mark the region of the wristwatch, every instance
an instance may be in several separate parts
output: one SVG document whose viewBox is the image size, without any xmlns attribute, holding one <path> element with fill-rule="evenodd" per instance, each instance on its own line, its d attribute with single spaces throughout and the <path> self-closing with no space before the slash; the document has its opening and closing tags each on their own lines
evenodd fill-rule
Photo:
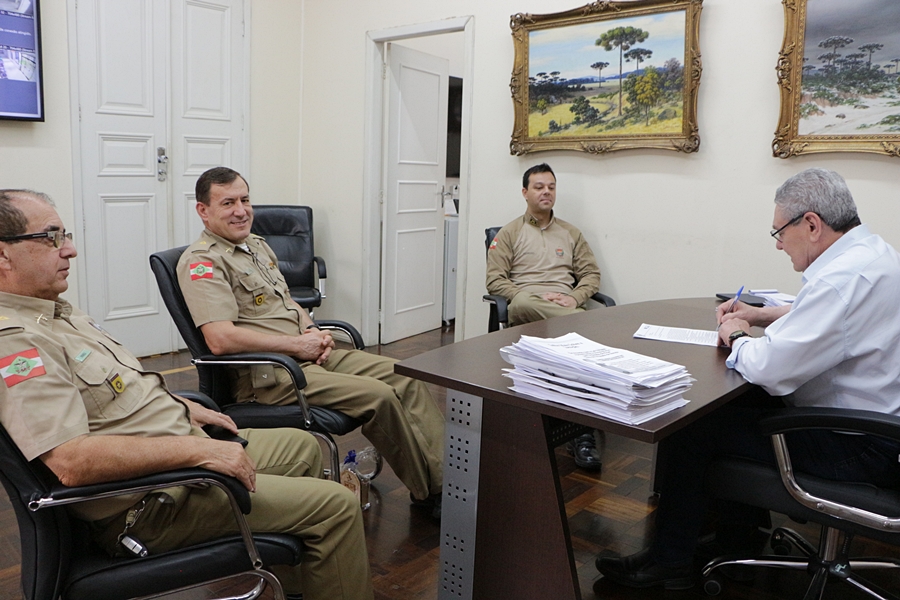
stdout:
<svg viewBox="0 0 900 600">
<path fill-rule="evenodd" d="M 738 338 L 750 336 L 748 332 L 741 330 L 736 330 L 728 336 L 729 346 L 733 346 L 733 344 Z"/>
</svg>

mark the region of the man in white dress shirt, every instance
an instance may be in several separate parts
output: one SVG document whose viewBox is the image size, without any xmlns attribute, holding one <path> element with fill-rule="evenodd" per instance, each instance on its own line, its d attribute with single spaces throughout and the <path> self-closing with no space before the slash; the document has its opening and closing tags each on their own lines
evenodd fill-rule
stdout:
<svg viewBox="0 0 900 600">
<path fill-rule="evenodd" d="M 732 349 L 726 364 L 785 405 L 846 408 L 900 415 L 900 313 L 897 292 L 900 288 L 900 254 L 860 222 L 855 203 L 841 175 L 824 169 L 808 169 L 787 180 L 776 192 L 773 232 L 777 248 L 788 254 L 796 271 L 803 272 L 803 286 L 791 307 L 754 308 L 741 303 L 730 313 L 731 301 L 718 308 L 720 342 Z M 666 467 L 661 475 L 656 536 L 648 549 L 624 558 L 598 558 L 597 567 L 608 579 L 633 587 L 661 586 L 681 590 L 692 585 L 692 560 L 709 502 L 704 487 L 705 471 L 717 456 L 729 453 L 775 464 L 771 441 L 754 430 L 767 400 L 759 397 L 718 410 L 663 441 L 659 451 L 666 454 Z M 900 479 L 900 444 L 879 438 L 824 431 L 809 431 L 790 434 L 791 459 L 797 469 L 831 480 L 868 482 L 877 485 L 895 485 Z M 757 537 L 757 527 L 768 515 L 762 510 L 733 505 L 720 535 L 726 552 L 745 550 Z M 764 337 L 754 338 L 750 336 L 750 326 L 766 327 Z"/>
</svg>

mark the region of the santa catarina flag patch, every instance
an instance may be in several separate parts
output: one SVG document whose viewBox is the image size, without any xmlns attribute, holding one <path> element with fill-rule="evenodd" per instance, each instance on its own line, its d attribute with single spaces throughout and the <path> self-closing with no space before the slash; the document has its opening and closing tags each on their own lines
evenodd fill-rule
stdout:
<svg viewBox="0 0 900 600">
<path fill-rule="evenodd" d="M 0 373 L 6 385 L 10 388 L 23 381 L 46 374 L 42 360 L 36 348 L 31 349 L 4 357 L 0 361 Z"/>
<path fill-rule="evenodd" d="M 190 270 L 191 280 L 195 280 L 203 278 L 213 278 L 213 267 L 212 262 L 198 262 L 190 265 Z"/>
</svg>

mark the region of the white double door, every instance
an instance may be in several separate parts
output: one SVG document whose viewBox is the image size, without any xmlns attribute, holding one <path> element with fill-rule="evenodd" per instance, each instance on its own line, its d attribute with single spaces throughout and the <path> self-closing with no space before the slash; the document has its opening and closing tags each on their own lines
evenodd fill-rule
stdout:
<svg viewBox="0 0 900 600">
<path fill-rule="evenodd" d="M 82 284 L 87 289 L 85 311 L 139 356 L 174 350 L 183 344 L 163 303 L 147 259 L 152 252 L 192 242 L 203 228 L 195 211 L 194 182 L 209 167 L 224 165 L 245 173 L 248 135 L 244 127 L 248 42 L 244 36 L 244 0 L 78 0 L 75 8 L 77 59 L 76 85 L 80 118 L 76 164 L 80 164 L 80 189 L 81 239 L 77 239 Z"/>
</svg>

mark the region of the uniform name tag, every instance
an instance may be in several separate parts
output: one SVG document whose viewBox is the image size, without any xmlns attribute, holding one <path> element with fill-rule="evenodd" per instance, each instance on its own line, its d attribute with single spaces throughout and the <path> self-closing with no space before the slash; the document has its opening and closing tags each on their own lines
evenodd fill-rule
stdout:
<svg viewBox="0 0 900 600">
<path fill-rule="evenodd" d="M 84 349 L 75 357 L 75 361 L 79 362 L 83 362 L 91 353 L 92 351 L 88 349 Z"/>
</svg>

